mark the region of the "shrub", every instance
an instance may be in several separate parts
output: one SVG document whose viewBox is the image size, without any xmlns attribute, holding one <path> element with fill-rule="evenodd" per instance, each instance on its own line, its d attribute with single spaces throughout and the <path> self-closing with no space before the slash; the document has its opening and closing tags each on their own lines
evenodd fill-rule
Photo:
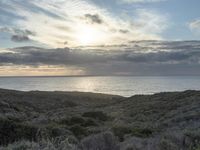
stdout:
<svg viewBox="0 0 200 150">
<path fill-rule="evenodd" d="M 195 150 L 200 150 L 200 144 L 194 149 Z"/>
<path fill-rule="evenodd" d="M 80 145 L 79 146 L 79 150 L 119 150 L 119 145 L 117 140 L 115 136 L 110 132 L 104 132 L 106 133 L 102 133 L 95 135 L 94 135 L 87 137 L 82 140 L 81 141 Z"/>
<path fill-rule="evenodd" d="M 115 136 L 117 136 L 121 142 L 124 141 L 124 136 L 127 134 L 129 134 L 133 136 L 140 137 L 145 137 L 143 138 L 148 137 L 151 135 L 152 135 L 153 131 L 151 129 L 143 128 L 145 129 L 141 128 L 135 128 L 123 126 L 119 126 L 117 127 L 113 127 L 112 130 L 114 132 Z"/>
<path fill-rule="evenodd" d="M 44 139 L 55 138 L 62 138 L 60 137 L 64 138 L 70 135 L 71 135 L 71 133 L 67 128 L 60 126 L 54 126 L 52 127 L 47 127 L 40 130 L 43 135 L 39 136 Z M 44 131 L 41 131 L 42 130 Z"/>
<path fill-rule="evenodd" d="M 84 124 L 81 125 L 85 127 L 98 126 L 98 124 L 92 119 L 87 119 Z"/>
<path fill-rule="evenodd" d="M 85 121 L 83 118 L 79 117 L 71 117 L 68 123 L 68 125 L 82 124 L 86 122 Z"/>
<path fill-rule="evenodd" d="M 143 137 L 148 137 L 152 135 L 153 131 L 150 129 L 146 128 L 142 129 L 144 128 L 134 128 L 131 130 L 131 134 L 134 136 Z"/>
<path fill-rule="evenodd" d="M 22 140 L 23 141 L 20 141 L 10 144 L 5 147 L 0 147 L 0 150 L 32 150 L 41 149 L 38 147 L 40 147 L 38 143 L 26 141 Z"/>
<path fill-rule="evenodd" d="M 176 144 L 171 141 L 166 139 L 161 139 L 161 140 L 159 144 L 160 149 L 163 150 L 178 150 L 179 149 L 177 145 L 174 145 Z"/>
<path fill-rule="evenodd" d="M 191 150 L 200 150 L 200 130 L 198 129 L 196 130 L 194 130 L 186 131 L 185 134 L 187 141 L 187 143 L 186 143 L 188 147 L 189 145 L 190 149 Z"/>
<path fill-rule="evenodd" d="M 5 147 L 0 147 L 0 150 L 77 150 L 77 145 L 73 143 L 72 143 L 67 139 L 64 140 L 57 144 L 53 141 L 49 140 L 44 140 L 44 139 L 40 141 L 36 143 L 37 142 L 23 141 L 25 140 L 20 141 L 10 144 Z"/>
<path fill-rule="evenodd" d="M 0 145 L 8 145 L 6 144 L 11 143 L 22 139 L 33 140 L 35 141 L 37 137 L 36 138 L 38 128 L 37 128 L 33 126 L 28 125 L 20 123 L 15 123 L 9 120 L 0 120 L 0 140 Z"/>
<path fill-rule="evenodd" d="M 119 126 L 117 127 L 113 127 L 112 130 L 114 133 L 114 135 L 118 137 L 120 141 L 120 142 L 124 141 L 124 136 L 127 134 L 131 133 L 131 129 L 127 127 L 123 126 Z"/>
<path fill-rule="evenodd" d="M 79 125 L 84 127 L 97 126 L 98 126 L 98 125 L 95 120 L 91 119 L 92 118 L 86 119 L 85 119 L 81 117 L 72 117 L 69 119 L 64 119 L 59 122 L 60 124 L 64 124 L 70 126 Z"/>
<path fill-rule="evenodd" d="M 84 137 L 88 135 L 87 129 L 80 126 L 80 125 L 76 125 L 70 128 L 70 129 L 73 133 L 78 139 L 82 139 Z"/>
<path fill-rule="evenodd" d="M 81 116 L 86 117 L 96 119 L 100 121 L 107 121 L 109 118 L 107 115 L 100 111 L 93 111 L 89 112 L 86 112 Z"/>
</svg>

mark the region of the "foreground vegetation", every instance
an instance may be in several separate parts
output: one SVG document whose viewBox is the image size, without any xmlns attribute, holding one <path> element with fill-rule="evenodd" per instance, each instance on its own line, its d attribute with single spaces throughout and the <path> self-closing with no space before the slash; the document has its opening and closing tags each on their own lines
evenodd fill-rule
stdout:
<svg viewBox="0 0 200 150">
<path fill-rule="evenodd" d="M 160 93 L 152 95 L 138 95 L 127 98 L 119 96 L 99 94 L 74 92 L 41 92 L 37 91 L 31 92 L 25 92 L 6 90 L 0 89 L 0 150 L 88 150 L 200 150 L 200 92 L 196 91 L 175 92 L 167 93 Z"/>
</svg>

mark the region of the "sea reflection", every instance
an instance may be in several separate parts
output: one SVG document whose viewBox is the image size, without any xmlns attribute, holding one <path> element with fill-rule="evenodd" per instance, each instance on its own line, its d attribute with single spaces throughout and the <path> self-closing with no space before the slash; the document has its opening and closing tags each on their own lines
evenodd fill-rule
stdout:
<svg viewBox="0 0 200 150">
<path fill-rule="evenodd" d="M 111 77 L 23 77 L 19 78 L 15 77 L 4 78 L 0 78 L 0 88 L 19 90 L 28 91 L 32 90 L 49 91 L 81 91 L 85 92 L 104 93 L 118 95 L 127 96 L 131 96 L 137 94 L 150 94 L 159 92 L 170 91 L 181 91 L 190 89 L 193 90 L 200 90 L 200 77 L 196 76 L 177 76 L 171 77 L 173 76 L 167 77 L 115 77 L 109 76 Z"/>
<path fill-rule="evenodd" d="M 78 89 L 78 91 L 82 91 L 87 92 L 95 91 L 97 84 L 98 86 L 98 81 L 96 80 L 91 79 L 93 78 L 83 78 L 79 80 L 75 83 L 74 87 L 75 85 L 75 89 Z"/>
</svg>

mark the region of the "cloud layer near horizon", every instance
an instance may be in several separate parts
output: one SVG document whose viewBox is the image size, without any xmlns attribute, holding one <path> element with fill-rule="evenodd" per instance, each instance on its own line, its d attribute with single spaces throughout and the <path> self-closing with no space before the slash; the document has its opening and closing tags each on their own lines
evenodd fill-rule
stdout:
<svg viewBox="0 0 200 150">
<path fill-rule="evenodd" d="M 51 49 L 47 49 L 36 47 L 22 47 L 10 49 L 1 53 L 0 54 L 0 65 L 6 67 L 14 68 L 17 73 L 16 68 L 20 69 L 24 72 L 23 68 L 28 71 L 36 69 L 41 76 L 43 70 L 43 75 L 48 75 L 48 71 L 52 73 L 54 72 L 58 75 L 181 75 L 200 75 L 200 42 L 196 41 L 169 42 L 161 41 L 143 41 L 137 42 L 133 41 L 126 45 L 101 46 L 91 47 L 86 48 L 82 49 L 78 48 L 74 49 L 67 48 Z M 46 73 L 44 70 L 46 67 Z M 2 70 L 0 68 L 0 73 Z"/>
</svg>

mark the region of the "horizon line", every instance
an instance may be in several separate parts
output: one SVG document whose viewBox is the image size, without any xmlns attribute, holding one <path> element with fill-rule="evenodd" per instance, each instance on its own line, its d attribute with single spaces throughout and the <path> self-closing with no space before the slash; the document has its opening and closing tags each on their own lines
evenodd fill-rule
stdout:
<svg viewBox="0 0 200 150">
<path fill-rule="evenodd" d="M 30 75 L 20 76 L 21 75 L 17 76 L 12 75 L 10 76 L 11 75 L 5 76 L 1 76 L 0 74 L 0 78 L 12 78 L 16 77 L 17 79 L 17 77 L 21 78 L 25 77 L 29 78 L 27 77 L 149 77 L 147 76 L 152 77 L 166 77 L 170 76 L 168 77 L 173 76 L 199 76 L 200 78 L 200 75 L 54 75 L 56 76 L 51 75 L 47 76 L 49 75 L 44 75 L 36 76 L 38 75 L 34 76 L 32 75 L 28 76 Z"/>
</svg>

